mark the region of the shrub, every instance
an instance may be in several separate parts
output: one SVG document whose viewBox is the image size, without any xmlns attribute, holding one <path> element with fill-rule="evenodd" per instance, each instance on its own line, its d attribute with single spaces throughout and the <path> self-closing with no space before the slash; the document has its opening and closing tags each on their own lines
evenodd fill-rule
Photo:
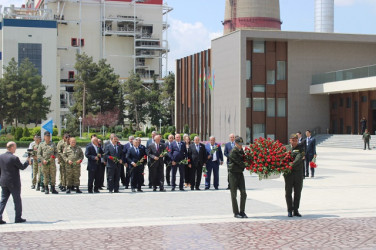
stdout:
<svg viewBox="0 0 376 250">
<path fill-rule="evenodd" d="M 116 127 L 115 125 L 115 133 L 121 133 L 123 128 L 121 125 L 117 125 Z"/>
<path fill-rule="evenodd" d="M 186 124 L 184 126 L 183 132 L 187 134 L 189 134 L 190 131 L 189 126 L 190 125 Z"/>
<path fill-rule="evenodd" d="M 37 135 L 41 136 L 41 127 L 34 127 L 32 130 L 32 134 L 33 136 L 37 134 Z"/>
<path fill-rule="evenodd" d="M 30 142 L 33 141 L 33 137 L 29 137 L 31 136 L 27 137 L 22 137 L 18 140 L 21 141 L 26 141 Z"/>
<path fill-rule="evenodd" d="M 194 133 L 190 135 L 191 142 L 192 141 L 193 141 L 195 136 L 198 136 L 198 134 L 194 134 Z"/>
<path fill-rule="evenodd" d="M 175 133 L 175 126 L 169 126 L 167 130 L 167 132 L 171 132 L 169 133 L 173 134 Z"/>
<path fill-rule="evenodd" d="M 20 141 L 18 140 L 22 137 L 23 133 L 23 129 L 21 127 L 17 127 L 16 130 L 15 134 L 14 137 L 15 135 L 15 140 L 18 141 Z"/>
<path fill-rule="evenodd" d="M 58 136 L 52 136 L 52 140 L 53 142 L 57 142 L 61 140 L 62 138 Z"/>
<path fill-rule="evenodd" d="M 16 132 L 16 128 L 12 126 L 11 129 L 11 135 L 13 135 L 14 136 Z"/>
<path fill-rule="evenodd" d="M 53 128 L 53 131 L 52 136 L 57 136 L 58 134 L 58 129 L 57 128 Z"/>
<path fill-rule="evenodd" d="M 12 126 L 8 126 L 6 129 L 6 133 L 9 134 L 13 133 L 12 132 L 12 128 L 14 128 Z"/>
<path fill-rule="evenodd" d="M 24 128 L 23 135 L 21 136 L 26 137 L 30 137 L 30 132 L 28 128 Z"/>
<path fill-rule="evenodd" d="M 145 133 L 142 131 L 136 131 L 135 134 L 136 137 L 145 137 Z"/>
<path fill-rule="evenodd" d="M 168 136 L 172 133 L 165 133 L 163 137 L 164 139 L 168 139 Z"/>
</svg>

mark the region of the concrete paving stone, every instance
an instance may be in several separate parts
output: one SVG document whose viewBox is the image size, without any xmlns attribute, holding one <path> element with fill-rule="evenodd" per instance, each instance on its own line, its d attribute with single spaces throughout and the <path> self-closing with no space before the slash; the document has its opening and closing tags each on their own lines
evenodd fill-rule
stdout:
<svg viewBox="0 0 376 250">
<path fill-rule="evenodd" d="M 85 248 L 112 249 L 254 249 L 376 249 L 376 199 L 373 198 L 376 191 L 376 168 L 375 163 L 376 149 L 371 151 L 318 147 L 317 169 L 314 178 L 305 178 L 300 208 L 303 218 L 287 218 L 283 178 L 259 181 L 258 177 L 245 172 L 247 195 L 246 213 L 250 218 L 246 220 L 233 218 L 230 200 L 230 193 L 227 189 L 227 171 L 225 165 L 220 167 L 220 190 L 209 190 L 178 192 L 170 192 L 170 186 L 165 193 L 156 192 L 144 187 L 144 193 L 133 193 L 129 190 L 122 189 L 119 194 L 110 194 L 105 189 L 99 194 L 87 194 L 87 185 L 86 158 L 81 169 L 81 187 L 83 194 L 70 194 L 46 195 L 31 189 L 31 168 L 21 171 L 22 187 L 23 215 L 29 222 L 21 224 L 14 224 L 14 211 L 12 199 L 9 199 L 3 218 L 8 224 L 0 226 L 0 249 L 81 249 Z M 20 156 L 27 150 L 19 148 L 16 155 Z M 146 168 L 145 179 L 147 184 L 148 172 Z M 205 188 L 202 181 L 201 189 Z M 6 152 L 0 148 L 0 153 Z"/>
</svg>

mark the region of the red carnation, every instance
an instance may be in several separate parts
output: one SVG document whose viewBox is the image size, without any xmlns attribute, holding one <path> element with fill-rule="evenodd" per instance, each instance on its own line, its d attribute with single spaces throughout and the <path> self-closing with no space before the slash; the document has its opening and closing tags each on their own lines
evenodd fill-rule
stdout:
<svg viewBox="0 0 376 250">
<path fill-rule="evenodd" d="M 147 156 L 145 154 L 143 158 L 146 160 L 147 158 Z"/>
<path fill-rule="evenodd" d="M 280 171 L 280 168 L 277 168 L 277 171 Z"/>
<path fill-rule="evenodd" d="M 292 170 L 292 166 L 287 167 L 291 170 Z"/>
<path fill-rule="evenodd" d="M 255 169 L 252 170 L 256 173 L 257 171 L 256 167 Z"/>
<path fill-rule="evenodd" d="M 202 176 L 207 177 L 207 175 L 205 174 Z"/>
<path fill-rule="evenodd" d="M 189 164 L 190 160 L 190 159 L 187 160 Z"/>
<path fill-rule="evenodd" d="M 111 160 L 115 159 L 111 156 L 109 156 L 109 159 Z"/>
<path fill-rule="evenodd" d="M 53 155 L 51 155 L 51 159 L 55 159 L 55 156 Z"/>
</svg>

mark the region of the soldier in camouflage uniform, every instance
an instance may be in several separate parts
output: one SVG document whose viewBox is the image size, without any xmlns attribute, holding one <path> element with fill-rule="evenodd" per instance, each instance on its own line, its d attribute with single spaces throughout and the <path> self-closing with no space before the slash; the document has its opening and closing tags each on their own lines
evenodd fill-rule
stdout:
<svg viewBox="0 0 376 250">
<path fill-rule="evenodd" d="M 60 182 L 59 187 L 61 191 L 65 191 L 66 189 L 66 163 L 63 159 L 63 154 L 64 150 L 69 144 L 69 134 L 64 134 L 63 139 L 59 141 L 57 145 L 58 155 L 58 159 L 60 174 Z"/>
<path fill-rule="evenodd" d="M 39 144 L 37 156 L 40 160 L 42 164 L 43 170 L 44 180 L 45 194 L 49 194 L 49 190 L 48 186 L 49 182 L 51 186 L 51 192 L 54 194 L 58 194 L 58 193 L 55 188 L 56 180 L 56 168 L 55 159 L 57 155 L 57 148 L 53 142 L 51 141 L 51 137 L 50 132 L 46 131 L 44 134 L 44 139 L 45 141 Z"/>
<path fill-rule="evenodd" d="M 76 193 L 82 193 L 79 188 L 80 184 L 81 164 L 82 160 L 84 159 L 84 155 L 82 149 L 78 146 L 76 144 L 76 139 L 73 137 L 69 139 L 70 145 L 66 147 L 63 154 L 63 158 L 67 164 L 66 167 L 66 180 L 67 188 L 66 193 L 70 193 L 73 185 L 76 187 Z"/>
<path fill-rule="evenodd" d="M 38 169 L 38 165 L 39 165 L 37 158 L 37 153 L 38 147 L 41 141 L 41 137 L 36 135 L 35 138 L 35 143 L 32 147 L 33 168 L 33 172 L 32 187 L 30 188 L 34 189 L 37 183 L 37 190 L 40 190 L 40 177 Z"/>
</svg>

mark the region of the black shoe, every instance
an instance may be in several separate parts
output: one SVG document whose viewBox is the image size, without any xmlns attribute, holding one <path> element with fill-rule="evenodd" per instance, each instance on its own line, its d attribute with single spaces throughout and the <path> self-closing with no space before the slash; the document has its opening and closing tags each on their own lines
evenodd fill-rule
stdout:
<svg viewBox="0 0 376 250">
<path fill-rule="evenodd" d="M 195 189 L 191 187 L 191 190 L 193 190 Z"/>
<path fill-rule="evenodd" d="M 167 183 L 167 186 L 171 186 L 171 184 L 169 183 Z"/>
<path fill-rule="evenodd" d="M 46 187 L 42 186 L 40 191 L 43 192 L 45 192 L 45 188 Z"/>
<path fill-rule="evenodd" d="M 292 212 L 288 212 L 288 217 L 293 217 Z"/>
<path fill-rule="evenodd" d="M 40 184 L 38 184 L 36 190 L 36 191 L 40 191 Z"/>
<path fill-rule="evenodd" d="M 6 224 L 6 222 L 2 220 L 0 220 L 0 226 L 2 224 Z"/>
<path fill-rule="evenodd" d="M 93 193 L 93 191 L 92 190 L 88 190 L 88 193 Z"/>
<path fill-rule="evenodd" d="M 103 187 L 100 187 L 99 190 L 103 190 Z"/>
<path fill-rule="evenodd" d="M 136 192 L 136 190 L 132 188 L 132 192 Z"/>
<path fill-rule="evenodd" d="M 157 189 L 158 188 L 153 188 L 154 193 Z"/>
<path fill-rule="evenodd" d="M 71 188 L 71 191 L 76 191 L 76 189 L 73 185 Z"/>
<path fill-rule="evenodd" d="M 138 188 L 137 192 L 143 192 L 143 190 L 139 189 Z"/>
<path fill-rule="evenodd" d="M 82 192 L 77 185 L 76 189 L 76 193 L 82 193 Z"/>
<path fill-rule="evenodd" d="M 67 188 L 66 193 L 66 194 L 70 194 L 71 192 L 70 188 Z"/>
<path fill-rule="evenodd" d="M 237 218 L 244 218 L 239 214 L 235 214 L 234 217 Z"/>
<path fill-rule="evenodd" d="M 125 185 L 125 189 L 128 189 L 130 187 L 126 186 Z"/>
<path fill-rule="evenodd" d="M 110 191 L 108 192 L 112 194 L 114 192 L 112 190 L 108 190 Z"/>
<path fill-rule="evenodd" d="M 241 217 L 244 218 L 248 218 L 248 217 L 244 212 L 240 212 L 239 215 L 243 216 Z"/>
<path fill-rule="evenodd" d="M 158 191 L 162 192 L 166 192 L 167 191 L 163 188 Z"/>
<path fill-rule="evenodd" d="M 302 216 L 298 211 L 294 211 L 293 214 L 293 216 L 299 217 L 303 217 Z"/>
<path fill-rule="evenodd" d="M 175 187 L 174 186 L 171 190 L 171 191 L 175 191 Z"/>
<path fill-rule="evenodd" d="M 114 193 L 119 193 L 119 190 L 115 190 L 117 191 L 114 191 Z"/>
<path fill-rule="evenodd" d="M 58 193 L 55 188 L 55 186 L 52 186 L 51 189 L 51 193 L 54 194 L 58 194 Z"/>
<path fill-rule="evenodd" d="M 178 190 L 182 191 L 186 191 L 185 190 L 184 188 L 182 188 Z"/>
<path fill-rule="evenodd" d="M 309 174 L 306 174 L 305 177 L 309 177 Z"/>
<path fill-rule="evenodd" d="M 95 188 L 94 193 L 100 193 L 100 192 L 97 188 L 96 190 Z"/>
<path fill-rule="evenodd" d="M 16 218 L 15 223 L 22 223 L 26 222 L 26 219 L 20 218 L 18 219 L 17 220 Z"/>
<path fill-rule="evenodd" d="M 196 188 L 196 190 L 202 190 L 200 188 Z"/>
<path fill-rule="evenodd" d="M 210 188 L 209 187 L 205 187 L 205 190 L 209 190 Z"/>
<path fill-rule="evenodd" d="M 45 194 L 49 194 L 49 189 L 47 185 L 45 188 Z"/>
<path fill-rule="evenodd" d="M 216 189 L 215 187 L 215 190 L 219 190 L 218 186 Z"/>
<path fill-rule="evenodd" d="M 149 184 L 149 188 L 152 188 L 151 184 L 150 186 Z M 144 184 L 143 186 L 145 186 Z"/>
<path fill-rule="evenodd" d="M 32 184 L 31 189 L 35 189 L 35 185 L 33 185 Z"/>
</svg>

